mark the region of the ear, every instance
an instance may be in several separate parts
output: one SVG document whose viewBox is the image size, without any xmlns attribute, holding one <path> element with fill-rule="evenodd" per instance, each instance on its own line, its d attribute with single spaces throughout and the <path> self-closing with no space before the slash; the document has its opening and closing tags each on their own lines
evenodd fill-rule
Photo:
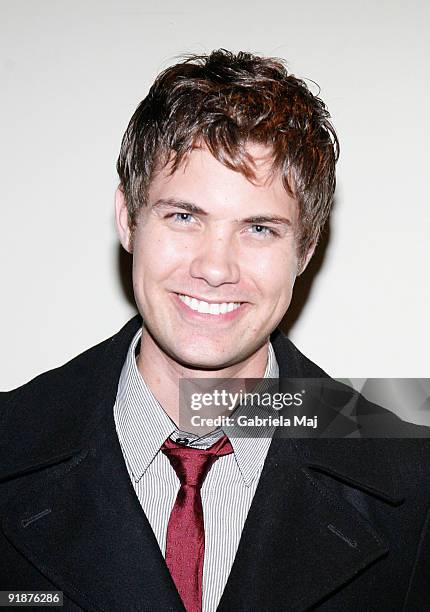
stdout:
<svg viewBox="0 0 430 612">
<path fill-rule="evenodd" d="M 115 217 L 117 230 L 120 241 L 123 247 L 128 252 L 133 253 L 131 234 L 129 223 L 129 216 L 122 185 L 119 185 L 115 194 Z"/>
<path fill-rule="evenodd" d="M 299 276 L 304 272 L 314 253 L 316 247 L 316 243 L 312 243 L 314 244 L 311 244 L 306 254 L 303 258 L 303 259 L 299 261 L 297 276 Z"/>
</svg>

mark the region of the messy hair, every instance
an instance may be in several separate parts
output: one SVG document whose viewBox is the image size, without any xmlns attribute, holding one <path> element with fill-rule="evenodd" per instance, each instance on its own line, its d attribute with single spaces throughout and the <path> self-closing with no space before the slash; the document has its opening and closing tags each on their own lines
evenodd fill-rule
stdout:
<svg viewBox="0 0 430 612">
<path fill-rule="evenodd" d="M 214 157 L 228 168 L 241 173 L 250 181 L 256 181 L 255 165 L 248 151 L 248 145 L 254 143 L 269 147 L 271 154 L 271 172 L 280 172 L 286 191 L 296 199 L 299 209 L 298 252 L 299 259 L 303 258 L 310 247 L 316 243 L 332 206 L 335 183 L 335 166 L 339 151 L 338 140 L 325 105 L 319 97 L 311 93 L 304 81 L 289 73 L 284 62 L 280 59 L 263 57 L 244 52 L 234 53 L 221 49 L 208 54 L 188 56 L 181 62 L 166 69 L 157 77 L 148 94 L 135 111 L 123 137 L 117 168 L 126 202 L 131 230 L 136 226 L 138 213 L 147 200 L 148 190 L 152 176 L 170 161 L 172 174 L 195 147 L 205 145 Z"/>
</svg>

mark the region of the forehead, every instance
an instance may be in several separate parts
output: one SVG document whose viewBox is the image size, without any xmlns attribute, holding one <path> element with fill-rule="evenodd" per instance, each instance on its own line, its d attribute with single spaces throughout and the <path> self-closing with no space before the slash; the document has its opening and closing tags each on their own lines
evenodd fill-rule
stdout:
<svg viewBox="0 0 430 612">
<path fill-rule="evenodd" d="M 237 212 L 257 215 L 289 213 L 294 223 L 298 215 L 297 201 L 286 191 L 283 183 L 281 173 L 272 171 L 272 157 L 270 149 L 261 145 L 253 144 L 248 146 L 247 153 L 252 157 L 255 179 L 250 180 L 240 172 L 230 169 L 215 158 L 205 146 L 194 148 L 187 157 L 183 159 L 177 169 L 172 173 L 172 159 L 161 169 L 154 176 L 149 187 L 148 198 L 150 205 L 161 198 L 169 198 L 187 201 L 197 204 L 212 214 L 233 214 Z"/>
</svg>

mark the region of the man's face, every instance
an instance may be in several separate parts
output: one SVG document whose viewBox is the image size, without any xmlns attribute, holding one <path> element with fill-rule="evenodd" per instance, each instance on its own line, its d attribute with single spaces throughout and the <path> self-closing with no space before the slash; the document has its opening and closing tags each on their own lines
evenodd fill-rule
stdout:
<svg viewBox="0 0 430 612">
<path fill-rule="evenodd" d="M 147 205 L 141 210 L 133 241 L 133 284 L 137 306 L 156 345 L 174 361 L 191 368 L 217 370 L 245 361 L 263 347 L 269 335 L 281 320 L 290 303 L 298 264 L 296 238 L 298 210 L 295 200 L 286 193 L 279 175 L 266 182 L 270 165 L 267 150 L 253 145 L 249 150 L 256 160 L 258 184 L 253 184 L 241 174 L 229 169 L 215 159 L 206 148 L 196 148 L 171 177 L 168 166 L 154 177 L 150 186 Z"/>
</svg>

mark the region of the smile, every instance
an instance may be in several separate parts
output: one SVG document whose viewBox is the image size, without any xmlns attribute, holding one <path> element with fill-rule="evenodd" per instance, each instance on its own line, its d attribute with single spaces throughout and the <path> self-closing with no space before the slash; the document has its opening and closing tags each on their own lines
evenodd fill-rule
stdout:
<svg viewBox="0 0 430 612">
<path fill-rule="evenodd" d="M 232 302 L 214 303 L 210 303 L 182 294 L 178 294 L 179 299 L 185 304 L 192 310 L 199 313 L 215 315 L 220 315 L 228 313 L 233 311 L 237 309 L 241 306 L 241 302 Z"/>
</svg>

